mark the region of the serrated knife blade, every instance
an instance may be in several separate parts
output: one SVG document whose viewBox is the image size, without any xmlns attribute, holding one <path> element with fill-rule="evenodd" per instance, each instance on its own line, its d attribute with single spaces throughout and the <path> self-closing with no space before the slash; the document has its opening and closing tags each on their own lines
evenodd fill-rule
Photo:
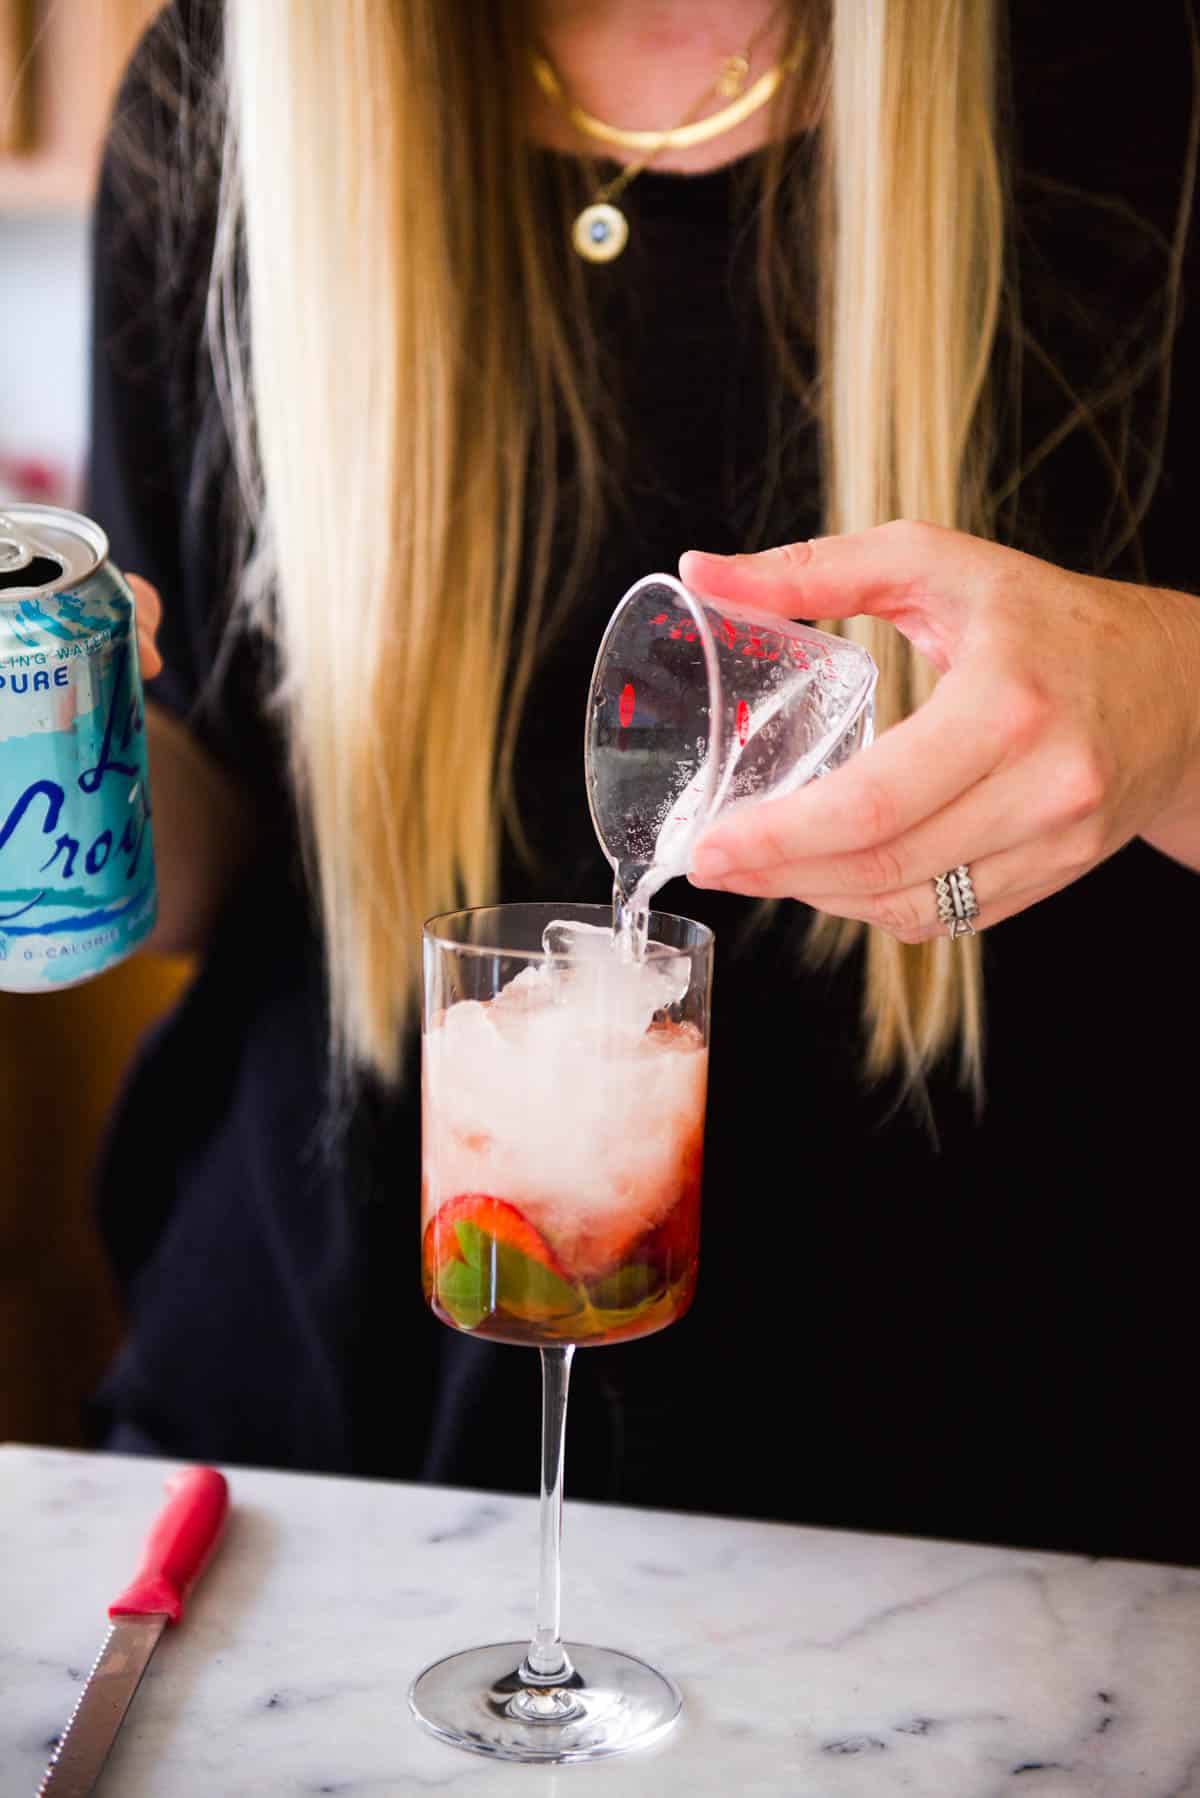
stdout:
<svg viewBox="0 0 1200 1798">
<path fill-rule="evenodd" d="M 218 1540 L 228 1508 L 228 1488 L 223 1475 L 211 1468 L 194 1466 L 167 1483 L 170 1496 L 147 1538 L 139 1571 L 130 1586 L 109 1606 L 110 1627 L 43 1777 L 36 1798 L 85 1798 L 92 1792 L 151 1657 L 168 1622 L 178 1622 L 188 1590 L 206 1564 Z"/>
</svg>

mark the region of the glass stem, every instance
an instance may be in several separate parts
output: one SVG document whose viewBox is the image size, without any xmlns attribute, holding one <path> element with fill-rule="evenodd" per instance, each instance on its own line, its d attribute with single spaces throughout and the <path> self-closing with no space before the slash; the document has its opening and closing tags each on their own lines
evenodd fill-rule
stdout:
<svg viewBox="0 0 1200 1798">
<path fill-rule="evenodd" d="M 542 1410 L 539 1575 L 535 1629 L 519 1676 L 533 1684 L 561 1684 L 571 1678 L 573 1670 L 561 1642 L 561 1535 L 565 1428 L 570 1373 L 574 1352 L 574 1344 L 541 1347 L 542 1385 Z"/>
</svg>

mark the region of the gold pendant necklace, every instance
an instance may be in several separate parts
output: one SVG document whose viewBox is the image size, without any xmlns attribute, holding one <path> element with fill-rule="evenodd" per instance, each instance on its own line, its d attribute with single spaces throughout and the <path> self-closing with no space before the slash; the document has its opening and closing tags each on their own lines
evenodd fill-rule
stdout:
<svg viewBox="0 0 1200 1798">
<path fill-rule="evenodd" d="M 573 247 L 581 258 L 596 263 L 612 261 L 622 253 L 628 240 L 629 228 L 625 213 L 607 198 L 598 198 L 582 209 L 573 221 L 571 235 Z"/>
<path fill-rule="evenodd" d="M 615 260 L 625 248 L 629 235 L 628 218 L 615 202 L 634 179 L 664 150 L 691 147 L 708 142 L 745 121 L 774 97 L 785 75 L 797 66 L 802 46 L 798 44 L 788 55 L 763 74 L 744 94 L 739 91 L 749 71 L 752 44 L 745 52 L 726 58 L 716 79 L 693 106 L 681 124 L 661 132 L 626 130 L 600 121 L 569 100 L 555 70 L 542 53 L 532 52 L 532 71 L 542 91 L 560 107 L 577 130 L 595 140 L 642 152 L 599 190 L 573 221 L 570 240 L 581 258 L 598 264 Z M 736 95 L 730 104 L 706 118 L 693 120 L 691 115 L 715 93 Z"/>
</svg>

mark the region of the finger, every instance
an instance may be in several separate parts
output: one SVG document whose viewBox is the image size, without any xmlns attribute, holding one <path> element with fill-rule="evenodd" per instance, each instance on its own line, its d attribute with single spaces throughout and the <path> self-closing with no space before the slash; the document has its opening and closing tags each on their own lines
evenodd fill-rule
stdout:
<svg viewBox="0 0 1200 1798">
<path fill-rule="evenodd" d="M 769 893 L 801 893 L 814 904 L 834 895 L 868 898 L 918 885 L 950 867 L 1035 843 L 1038 854 L 1043 837 L 1055 845 L 1055 854 L 1073 866 L 1087 859 L 1096 840 L 1097 817 L 1080 803 L 1063 777 L 1061 751 L 1055 749 L 993 770 L 947 806 L 893 840 L 866 848 L 821 856 L 805 855 L 763 868 L 727 869 L 722 883 L 736 889 L 741 876 L 761 875 Z"/>
<path fill-rule="evenodd" d="M 907 893 L 891 896 L 881 915 L 864 916 L 860 919 L 911 946 L 948 935 L 948 926 L 938 917 L 936 896 L 932 883 Z M 979 912 L 969 920 L 975 933 L 980 933 L 1046 899 L 1070 884 L 1070 876 L 1064 875 L 1053 880 L 1036 882 L 980 904 Z M 822 901 L 818 909 L 843 918 L 860 918 L 852 899 L 844 910 L 838 902 Z M 978 893 L 977 871 L 972 868 L 972 879 Z M 986 878 L 986 867 L 980 863 L 980 878 Z"/>
<path fill-rule="evenodd" d="M 736 870 L 767 869 L 775 865 L 863 851 L 891 843 L 941 811 L 998 767 L 1012 741 L 1014 720 L 1006 716 L 1012 704 L 995 682 L 982 687 L 966 662 L 943 678 L 928 702 L 839 769 L 781 799 L 759 801 L 717 822 L 697 843 L 690 870 L 703 881 Z"/>
<path fill-rule="evenodd" d="M 750 875 L 744 882 L 722 883 L 722 887 L 755 898 L 791 897 L 825 914 L 868 924 L 905 943 L 916 944 L 947 934 L 947 926 L 939 919 L 935 886 L 932 878 L 905 890 L 873 897 L 856 894 L 811 896 L 804 893 L 763 890 L 772 882 Z M 1018 852 L 981 858 L 968 866 L 979 909 L 969 922 L 979 932 L 1025 909 L 1069 885 L 1079 871 L 1062 868 L 1050 875 L 1045 871 L 1057 863 L 1052 843 L 1042 842 L 1040 855 L 1036 845 Z"/>
<path fill-rule="evenodd" d="M 134 595 L 139 627 L 147 629 L 151 637 L 155 635 L 161 621 L 162 611 L 161 599 L 156 588 L 148 581 L 137 575 L 127 575 L 127 581 Z"/>
<path fill-rule="evenodd" d="M 137 638 L 139 665 L 143 679 L 148 680 L 153 679 L 162 670 L 163 660 L 152 637 L 147 634 L 143 629 L 139 628 Z"/>
<path fill-rule="evenodd" d="M 691 590 L 704 597 L 771 610 L 789 617 L 832 618 L 868 613 L 897 621 L 912 603 L 914 585 L 923 588 L 933 582 L 947 599 L 963 603 L 977 580 L 1002 557 L 1013 553 L 975 537 L 928 524 L 897 521 L 865 531 L 812 539 L 749 555 L 717 556 L 697 551 L 686 552 L 680 559 L 680 578 Z"/>
</svg>

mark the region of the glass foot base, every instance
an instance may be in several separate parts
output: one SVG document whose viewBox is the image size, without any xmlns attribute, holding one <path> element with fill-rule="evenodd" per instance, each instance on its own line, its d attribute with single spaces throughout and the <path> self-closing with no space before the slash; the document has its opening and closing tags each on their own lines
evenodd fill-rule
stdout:
<svg viewBox="0 0 1200 1798">
<path fill-rule="evenodd" d="M 672 1681 L 638 1658 L 615 1650 L 564 1643 L 571 1670 L 563 1684 L 528 1684 L 519 1676 L 528 1643 L 510 1642 L 463 1651 L 432 1664 L 413 1681 L 408 1700 L 416 1720 L 441 1740 L 475 1753 L 522 1762 L 565 1762 L 591 1760 L 651 1745 L 671 1729 L 681 1710 L 681 1694 Z"/>
</svg>

